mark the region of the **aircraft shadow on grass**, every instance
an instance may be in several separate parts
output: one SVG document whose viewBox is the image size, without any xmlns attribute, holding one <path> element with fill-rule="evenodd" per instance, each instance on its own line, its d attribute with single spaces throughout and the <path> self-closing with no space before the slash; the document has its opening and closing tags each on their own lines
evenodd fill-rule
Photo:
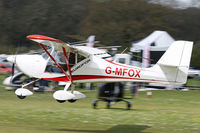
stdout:
<svg viewBox="0 0 200 133">
<path fill-rule="evenodd" d="M 148 128 L 150 128 L 150 126 L 142 125 L 118 125 L 116 126 L 115 126 L 109 129 L 105 130 L 88 130 L 82 129 L 84 130 L 78 129 L 65 129 L 67 128 L 60 129 L 56 129 L 57 131 L 70 132 L 78 132 L 83 133 L 81 132 L 86 133 L 84 132 L 93 133 L 149 133 L 144 131 L 144 130 Z"/>
</svg>

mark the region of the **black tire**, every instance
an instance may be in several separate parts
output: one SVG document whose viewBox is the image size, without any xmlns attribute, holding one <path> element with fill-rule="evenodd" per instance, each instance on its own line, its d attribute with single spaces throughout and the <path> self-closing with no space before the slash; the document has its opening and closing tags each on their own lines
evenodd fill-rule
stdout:
<svg viewBox="0 0 200 133">
<path fill-rule="evenodd" d="M 131 103 L 128 103 L 127 105 L 127 109 L 130 110 L 131 108 Z"/>
<path fill-rule="evenodd" d="M 22 99 L 26 98 L 26 96 L 22 96 L 18 95 L 16 96 L 20 99 Z"/>
<path fill-rule="evenodd" d="M 97 105 L 97 103 L 93 103 L 93 108 L 96 109 Z"/>
<path fill-rule="evenodd" d="M 68 100 L 68 102 L 73 103 L 77 101 L 74 99 L 70 99 L 72 100 Z"/>
<path fill-rule="evenodd" d="M 57 100 L 57 102 L 62 103 L 66 102 L 66 100 Z"/>
</svg>

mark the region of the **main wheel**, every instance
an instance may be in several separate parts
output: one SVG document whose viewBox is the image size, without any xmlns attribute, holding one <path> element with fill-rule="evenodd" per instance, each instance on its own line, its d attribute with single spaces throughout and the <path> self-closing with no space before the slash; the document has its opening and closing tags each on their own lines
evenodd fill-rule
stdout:
<svg viewBox="0 0 200 133">
<path fill-rule="evenodd" d="M 62 103 L 66 102 L 66 100 L 57 100 L 57 102 Z"/>
<path fill-rule="evenodd" d="M 18 95 L 16 96 L 20 99 L 23 99 L 27 97 L 25 96 Z"/>
<path fill-rule="evenodd" d="M 72 100 L 68 100 L 68 102 L 72 103 L 77 101 L 74 99 L 70 99 Z"/>
</svg>

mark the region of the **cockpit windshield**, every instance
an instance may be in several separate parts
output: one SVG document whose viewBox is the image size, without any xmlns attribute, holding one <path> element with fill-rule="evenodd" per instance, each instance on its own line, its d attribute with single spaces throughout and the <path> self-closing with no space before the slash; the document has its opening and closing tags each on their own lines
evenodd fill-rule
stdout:
<svg viewBox="0 0 200 133">
<path fill-rule="evenodd" d="M 46 61 L 49 57 L 48 54 L 45 52 L 44 53 L 43 51 L 42 56 Z M 48 47 L 46 48 L 49 53 L 53 53 L 54 49 L 52 47 Z"/>
<path fill-rule="evenodd" d="M 46 61 L 49 57 L 47 53 L 42 53 L 42 56 Z"/>
</svg>

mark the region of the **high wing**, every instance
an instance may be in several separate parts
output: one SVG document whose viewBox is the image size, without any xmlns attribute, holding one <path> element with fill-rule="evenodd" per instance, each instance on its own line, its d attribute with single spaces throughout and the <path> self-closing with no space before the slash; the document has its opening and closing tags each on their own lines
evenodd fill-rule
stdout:
<svg viewBox="0 0 200 133">
<path fill-rule="evenodd" d="M 104 51 L 99 49 L 85 46 L 72 46 L 67 43 L 64 42 L 60 40 L 45 36 L 39 35 L 31 35 L 27 36 L 27 38 L 40 44 L 47 45 L 45 46 L 53 47 L 57 50 L 61 50 L 63 46 L 67 51 L 77 52 L 82 55 L 87 56 L 92 55 L 97 57 L 104 58 L 110 57 L 110 55 Z"/>
</svg>

